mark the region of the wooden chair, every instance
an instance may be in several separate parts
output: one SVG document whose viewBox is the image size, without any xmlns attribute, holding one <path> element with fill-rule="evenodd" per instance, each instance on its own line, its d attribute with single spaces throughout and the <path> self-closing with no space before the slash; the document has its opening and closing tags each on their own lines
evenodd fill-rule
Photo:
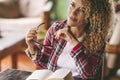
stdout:
<svg viewBox="0 0 120 80">
<path fill-rule="evenodd" d="M 118 20 L 116 22 L 115 28 L 113 32 L 112 36 L 109 41 L 106 45 L 105 50 L 105 61 L 104 59 L 105 64 L 103 65 L 105 65 L 104 70 L 105 74 L 103 75 L 110 77 L 116 75 L 116 72 L 119 67 L 120 69 L 120 65 L 117 64 L 118 61 L 119 63 L 118 58 L 120 54 L 120 36 L 119 38 L 120 32 L 120 22 L 119 24 L 120 20 L 119 18 Z M 119 15 L 117 16 L 119 17 Z"/>
<path fill-rule="evenodd" d="M 115 45 L 107 44 L 105 50 L 107 53 L 114 54 L 119 54 L 120 52 L 120 45 Z"/>
</svg>

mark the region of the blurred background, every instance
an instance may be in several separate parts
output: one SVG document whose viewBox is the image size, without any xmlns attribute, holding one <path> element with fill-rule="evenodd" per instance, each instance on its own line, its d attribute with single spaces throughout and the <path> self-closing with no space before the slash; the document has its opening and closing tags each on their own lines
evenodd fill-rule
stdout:
<svg viewBox="0 0 120 80">
<path fill-rule="evenodd" d="M 32 71 L 40 68 L 32 62 L 27 56 L 25 53 L 25 49 L 27 48 L 24 38 L 26 33 L 29 28 L 38 26 L 38 25 L 43 22 L 46 24 L 40 27 L 39 37 L 39 41 L 42 43 L 47 30 L 54 21 L 59 20 L 65 20 L 67 17 L 67 10 L 69 3 L 70 0 L 0 0 L 0 71 L 2 71 L 9 68 L 13 68 L 23 70 L 30 70 Z M 113 61 L 111 61 L 110 66 L 111 67 L 107 66 L 107 63 L 109 59 L 109 56 L 105 57 L 105 63 L 103 71 L 104 72 L 104 76 L 107 76 L 106 80 L 110 77 L 110 80 L 120 80 L 120 73 L 119 54 L 115 54 L 111 56 L 114 56 Z M 119 24 L 120 24 L 120 0 L 114 0 L 115 18 L 116 22 L 114 26 L 115 28 L 116 24 Z M 112 54 L 106 53 L 107 55 L 111 55 Z M 120 45 L 120 40 L 118 44 Z M 112 67 L 111 65 L 112 62 Z"/>
</svg>

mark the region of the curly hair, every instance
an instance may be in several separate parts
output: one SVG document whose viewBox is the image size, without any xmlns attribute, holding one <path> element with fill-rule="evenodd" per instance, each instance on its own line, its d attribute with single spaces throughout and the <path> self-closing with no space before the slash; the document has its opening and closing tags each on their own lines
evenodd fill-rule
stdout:
<svg viewBox="0 0 120 80">
<path fill-rule="evenodd" d="M 85 29 L 86 35 L 83 41 L 83 45 L 85 46 L 85 50 L 90 53 L 94 53 L 104 45 L 106 41 L 107 35 L 112 23 L 113 14 L 112 1 L 106 0 L 81 0 L 83 3 L 83 5 L 86 9 L 86 13 L 87 17 L 86 18 L 88 21 L 87 25 Z"/>
</svg>

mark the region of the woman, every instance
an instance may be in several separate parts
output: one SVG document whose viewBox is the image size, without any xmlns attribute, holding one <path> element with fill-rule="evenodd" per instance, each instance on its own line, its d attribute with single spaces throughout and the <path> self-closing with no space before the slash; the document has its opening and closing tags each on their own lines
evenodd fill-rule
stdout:
<svg viewBox="0 0 120 80">
<path fill-rule="evenodd" d="M 70 0 L 70 5 L 68 11 L 68 16 L 67 20 L 63 21 L 59 21 L 54 23 L 49 29 L 47 32 L 44 42 L 44 45 L 48 45 L 42 47 L 34 44 L 33 40 L 36 40 L 36 36 L 37 32 L 36 33 L 36 28 L 33 28 L 29 30 L 26 36 L 26 42 L 28 46 L 28 48 L 26 51 L 29 57 L 38 65 L 42 68 L 44 69 L 46 68 L 53 71 L 60 68 L 67 68 L 72 70 L 74 76 L 78 77 L 82 79 L 88 79 L 88 80 L 92 79 L 96 80 L 100 79 L 101 70 L 102 64 L 103 53 L 106 40 L 107 32 L 108 34 L 108 29 L 110 28 L 111 18 L 112 14 L 111 5 L 108 0 Z"/>
</svg>

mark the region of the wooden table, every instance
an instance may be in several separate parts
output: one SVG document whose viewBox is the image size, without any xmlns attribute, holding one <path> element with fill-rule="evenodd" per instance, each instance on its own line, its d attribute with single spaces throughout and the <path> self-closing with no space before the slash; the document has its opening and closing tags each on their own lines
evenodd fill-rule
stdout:
<svg viewBox="0 0 120 80">
<path fill-rule="evenodd" d="M 12 68 L 16 68 L 16 56 L 17 52 L 22 51 L 24 51 L 26 48 L 25 38 L 24 40 L 27 30 L 32 26 L 27 27 L 23 26 L 20 27 L 19 25 L 19 27 L 15 26 L 9 26 L 11 27 L 7 26 L 0 26 L 2 30 L 2 38 L 0 38 L 0 70 L 1 68 L 1 60 L 8 55 L 11 55 L 12 64 Z M 32 27 L 34 27 L 33 25 Z"/>
<path fill-rule="evenodd" d="M 3 58 L 7 53 L 8 55 L 9 49 L 12 54 L 11 50 L 12 51 L 14 51 L 18 46 L 15 45 L 21 45 L 18 43 L 21 43 L 21 41 L 24 41 L 24 38 L 28 29 L 32 27 L 39 26 L 37 25 L 41 23 L 41 19 L 39 18 L 34 18 L 36 19 L 32 18 L 27 18 L 13 19 L 3 19 L 5 18 L 1 19 L 0 17 L 0 28 L 2 32 L 1 31 L 3 38 L 0 38 L 0 59 Z M 17 46 L 14 48 L 12 47 Z"/>
<path fill-rule="evenodd" d="M 15 69 L 7 69 L 1 72 L 0 73 L 0 80 L 25 80 L 30 74 L 31 76 L 32 71 L 28 71 Z M 120 80 L 120 77 L 116 76 L 115 78 L 114 76 L 109 79 L 111 80 Z M 75 77 L 75 80 L 83 80 L 81 79 L 76 79 Z"/>
<path fill-rule="evenodd" d="M 0 73 L 0 80 L 25 80 L 32 72 L 30 71 L 26 71 L 14 69 L 7 69 L 1 72 Z"/>
<path fill-rule="evenodd" d="M 24 80 L 33 73 L 31 72 L 33 71 L 28 71 L 15 69 L 7 69 L 1 72 L 0 73 L 0 80 Z M 74 80 L 81 80 L 83 79 L 74 78 Z"/>
</svg>

